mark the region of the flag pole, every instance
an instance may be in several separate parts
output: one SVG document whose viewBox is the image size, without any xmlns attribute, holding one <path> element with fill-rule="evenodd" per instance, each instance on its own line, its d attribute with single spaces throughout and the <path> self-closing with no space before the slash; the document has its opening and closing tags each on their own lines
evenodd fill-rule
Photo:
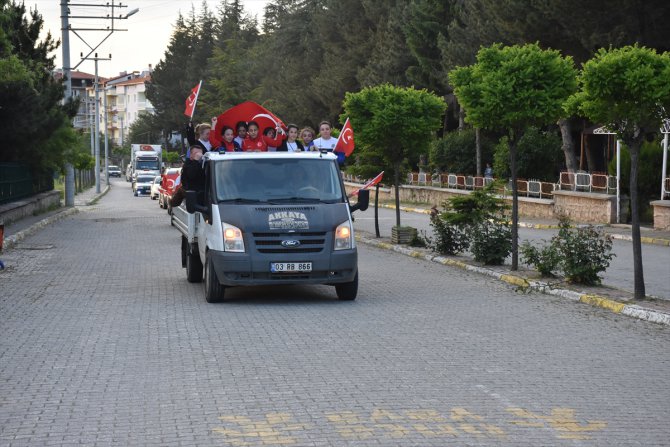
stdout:
<svg viewBox="0 0 670 447">
<path fill-rule="evenodd" d="M 336 142 L 335 147 L 336 148 L 338 147 L 338 143 L 339 144 L 343 134 L 343 131 L 341 131 Z M 342 128 L 343 130 L 345 129 L 347 124 L 349 120 L 349 118 L 348 116 L 344 123 Z"/>
<path fill-rule="evenodd" d="M 194 102 L 193 108 L 191 114 L 191 121 L 192 121 L 195 110 L 197 103 L 198 98 L 201 87 L 203 81 L 201 80 L 199 83 L 198 88 Z"/>
</svg>

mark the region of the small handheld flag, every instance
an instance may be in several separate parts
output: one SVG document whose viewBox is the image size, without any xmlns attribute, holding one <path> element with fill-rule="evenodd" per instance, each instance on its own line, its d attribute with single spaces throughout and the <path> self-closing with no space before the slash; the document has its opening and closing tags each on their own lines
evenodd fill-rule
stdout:
<svg viewBox="0 0 670 447">
<path fill-rule="evenodd" d="M 349 118 L 347 118 L 335 146 L 334 151 L 344 153 L 346 157 L 350 156 L 354 149 L 354 139 L 353 130 L 349 120 Z"/>
<path fill-rule="evenodd" d="M 366 189 L 372 186 L 374 186 L 381 182 L 383 175 L 385 171 L 382 171 L 376 176 L 365 184 L 359 189 L 355 191 L 351 194 L 351 196 L 358 195 L 359 191 Z"/>
<path fill-rule="evenodd" d="M 191 118 L 193 117 L 200 89 L 202 84 L 202 79 L 198 85 L 191 90 L 191 93 L 187 99 L 186 99 L 185 103 L 186 109 L 185 107 L 184 115 L 188 116 Z"/>
</svg>

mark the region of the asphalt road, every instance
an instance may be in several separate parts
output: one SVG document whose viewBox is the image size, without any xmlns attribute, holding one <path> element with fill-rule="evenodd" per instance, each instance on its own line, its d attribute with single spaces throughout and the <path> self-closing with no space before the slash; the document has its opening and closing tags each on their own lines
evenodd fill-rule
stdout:
<svg viewBox="0 0 670 447">
<path fill-rule="evenodd" d="M 670 300 L 670 247 L 642 243 L 643 267 L 647 295 L 653 296 Z M 603 279 L 604 284 L 631 292 L 634 288 L 634 281 L 632 259 L 632 246 L 630 241 L 614 240 L 612 253 L 616 254 L 612 260 L 608 269 L 600 275 Z M 429 222 L 429 215 L 401 211 L 401 224 L 411 226 L 425 231 L 428 235 L 432 235 L 432 229 Z M 558 230 L 519 228 L 520 244 L 526 239 L 539 244 L 549 240 Z M 395 210 L 384 208 L 379 208 L 379 217 L 380 233 L 382 237 L 390 237 L 392 228 L 395 224 Z M 372 205 L 367 211 L 356 215 L 355 227 L 375 235 L 374 218 L 374 209 Z M 508 258 L 508 263 L 512 262 Z"/>
<path fill-rule="evenodd" d="M 179 260 L 180 235 L 154 200 L 133 197 L 127 183 L 113 179 L 113 188 L 96 206 L 45 228 L 2 255 L 8 268 L 0 273 L 0 446 L 91 445 L 148 446 L 342 446 L 442 446 L 446 445 L 503 446 L 668 446 L 670 412 L 670 328 L 538 294 L 517 294 L 514 288 L 490 278 L 359 245 L 361 282 L 357 301 L 339 302 L 331 286 L 231 288 L 227 303 L 206 304 L 201 285 L 188 283 Z"/>
</svg>

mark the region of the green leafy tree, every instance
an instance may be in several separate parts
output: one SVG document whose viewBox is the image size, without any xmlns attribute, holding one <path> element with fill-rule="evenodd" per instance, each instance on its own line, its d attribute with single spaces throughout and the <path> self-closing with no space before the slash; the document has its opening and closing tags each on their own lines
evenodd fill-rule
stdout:
<svg viewBox="0 0 670 447">
<path fill-rule="evenodd" d="M 529 127 L 519 142 L 518 147 L 517 174 L 520 178 L 529 179 L 537 179 L 548 182 L 556 182 L 562 165 L 561 138 L 554 132 L 541 130 L 536 127 Z M 493 167 L 496 177 L 509 178 L 510 174 L 509 163 L 509 143 L 507 137 L 503 137 L 496 146 L 495 150 Z"/>
<path fill-rule="evenodd" d="M 543 126 L 557 121 L 564 113 L 563 106 L 568 97 L 576 91 L 576 74 L 571 57 L 563 58 L 558 51 L 541 49 L 538 44 L 517 45 L 504 47 L 498 43 L 478 51 L 476 64 L 452 70 L 449 75 L 455 90 L 455 94 L 467 112 L 466 121 L 482 129 L 506 131 L 509 143 L 513 195 L 512 214 L 512 270 L 518 270 L 518 194 L 516 182 L 517 178 L 517 146 L 529 126 Z"/>
<path fill-rule="evenodd" d="M 473 149 L 476 143 L 476 130 L 471 128 L 460 131 L 453 131 L 448 133 L 441 139 L 437 140 L 431 145 L 430 152 L 430 164 L 439 170 L 445 172 L 474 175 L 477 171 L 475 154 Z M 491 163 L 493 151 L 493 144 L 488 138 L 482 137 L 480 143 L 482 147 L 482 156 L 485 162 Z"/>
<path fill-rule="evenodd" d="M 43 26 L 43 19 L 37 10 L 26 11 L 25 5 L 6 0 L 0 0 L 0 132 L 3 136 L 3 148 L 0 152 L 0 161 L 20 161 L 29 164 L 37 175 L 49 170 L 60 169 L 65 161 L 67 149 L 72 139 L 70 118 L 76 114 L 77 102 L 62 103 L 64 90 L 62 82 L 54 79 L 52 75 L 54 68 L 54 56 L 48 56 L 57 49 L 58 45 L 49 33 L 40 41 L 40 31 Z"/>
<path fill-rule="evenodd" d="M 129 143 L 134 144 L 144 143 L 147 144 L 156 144 L 161 135 L 161 128 L 157 116 L 147 113 L 141 113 L 135 121 L 130 125 L 128 139 Z"/>
<path fill-rule="evenodd" d="M 594 122 L 602 123 L 627 145 L 630 153 L 630 189 L 634 276 L 634 294 L 636 299 L 645 298 L 645 289 L 641 251 L 640 220 L 638 198 L 638 166 L 641 147 L 646 135 L 657 132 L 670 110 L 670 66 L 670 53 L 659 54 L 655 50 L 635 45 L 616 49 L 600 49 L 595 56 L 584 65 L 579 77 L 580 91 L 572 96 L 569 106 L 572 110 L 577 110 Z"/>
<path fill-rule="evenodd" d="M 425 90 L 398 87 L 388 84 L 366 88 L 356 93 L 347 93 L 343 105 L 345 112 L 340 118 L 343 123 L 348 116 L 355 131 L 357 148 L 355 154 L 361 165 L 353 167 L 362 175 L 371 176 L 383 170 L 389 175 L 395 188 L 396 212 L 396 225 L 400 227 L 399 188 L 404 167 L 410 159 L 416 160 L 421 153 L 426 154 L 430 141 L 430 137 L 440 127 L 442 114 L 445 107 L 444 100 Z"/>
</svg>

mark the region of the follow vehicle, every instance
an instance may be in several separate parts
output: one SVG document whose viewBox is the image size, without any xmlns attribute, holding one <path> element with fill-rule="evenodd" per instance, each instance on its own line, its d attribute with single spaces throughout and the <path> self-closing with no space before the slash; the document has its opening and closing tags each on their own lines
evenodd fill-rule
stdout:
<svg viewBox="0 0 670 447">
<path fill-rule="evenodd" d="M 316 152 L 296 153 L 260 153 L 238 152 L 219 154 L 206 153 L 205 171 L 207 180 L 205 192 L 186 191 L 186 206 L 173 208 L 172 222 L 182 233 L 181 251 L 182 266 L 186 268 L 188 282 L 199 282 L 205 279 L 205 297 L 209 303 L 223 300 L 227 287 L 235 286 L 293 284 L 323 284 L 335 286 L 338 298 L 342 300 L 356 299 L 358 284 L 357 250 L 354 237 L 351 212 L 368 208 L 369 190 L 360 191 L 358 203 L 350 206 L 341 178 L 336 155 Z"/>
</svg>

